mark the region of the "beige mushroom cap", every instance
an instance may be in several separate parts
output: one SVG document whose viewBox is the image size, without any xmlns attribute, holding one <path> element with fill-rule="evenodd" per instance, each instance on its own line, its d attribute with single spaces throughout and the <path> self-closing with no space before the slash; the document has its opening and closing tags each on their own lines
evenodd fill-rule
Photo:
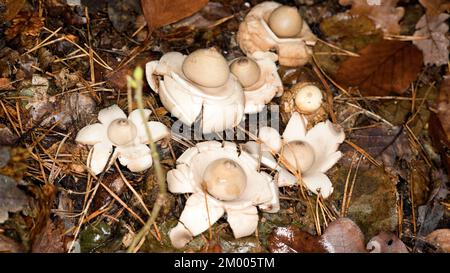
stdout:
<svg viewBox="0 0 450 273">
<path fill-rule="evenodd" d="M 287 6 L 280 6 L 273 11 L 270 15 L 268 22 L 270 28 L 278 37 L 283 38 L 289 38 L 297 36 L 300 32 L 302 28 L 303 21 L 297 9 L 298 8 Z"/>
<path fill-rule="evenodd" d="M 212 88 L 223 86 L 228 80 L 230 72 L 227 62 L 223 56 L 214 48 L 209 48 L 207 49 L 199 49 L 193 52 L 185 58 L 182 66 L 182 70 L 184 74 L 188 79 L 197 84 L 205 87 Z"/>
<path fill-rule="evenodd" d="M 246 187 L 246 182 L 247 178 L 245 173 L 241 166 L 236 162 L 230 159 L 222 158 L 223 159 L 218 159 L 209 164 L 205 171 L 203 175 L 203 179 L 207 190 L 211 195 L 220 200 L 229 201 L 237 199 L 244 191 Z"/>
<path fill-rule="evenodd" d="M 260 78 L 261 74 L 261 70 L 258 64 L 253 60 L 247 57 L 240 57 L 233 61 L 230 66 L 231 73 L 232 73 L 236 76 L 243 87 L 247 87 L 251 86 L 257 82 Z"/>
<path fill-rule="evenodd" d="M 309 114 L 313 113 L 319 109 L 322 104 L 323 97 L 322 92 L 319 88 L 313 85 L 305 85 L 298 90 L 298 92 L 295 97 L 295 104 L 300 111 L 301 112 L 305 114 Z"/>
<path fill-rule="evenodd" d="M 107 132 L 108 139 L 114 144 L 118 146 L 126 145 L 131 144 L 137 135 L 137 129 L 135 125 L 127 119 L 120 118 L 113 121 L 111 123 L 108 127 Z"/>
<path fill-rule="evenodd" d="M 282 151 L 282 155 L 289 165 L 303 172 L 307 171 L 313 165 L 315 160 L 315 156 L 314 151 L 310 144 L 303 141 L 293 141 L 284 145 Z"/>
</svg>

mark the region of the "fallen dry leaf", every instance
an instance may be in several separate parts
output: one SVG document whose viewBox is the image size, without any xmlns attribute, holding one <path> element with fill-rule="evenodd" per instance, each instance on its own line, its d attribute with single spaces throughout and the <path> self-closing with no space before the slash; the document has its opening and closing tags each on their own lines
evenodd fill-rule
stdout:
<svg viewBox="0 0 450 273">
<path fill-rule="evenodd" d="M 9 21 L 14 18 L 24 5 L 26 1 L 27 0 L 0 0 L 0 4 L 3 8 L 0 12 L 0 21 Z"/>
<path fill-rule="evenodd" d="M 409 253 L 409 252 L 405 244 L 394 234 L 390 232 L 382 232 L 374 237 L 368 242 L 367 246 L 367 250 L 372 253 Z"/>
<path fill-rule="evenodd" d="M 426 11 L 427 15 L 432 16 L 437 16 L 441 13 L 445 11 L 450 9 L 450 2 L 447 0 L 419 0 L 419 1 L 426 9 Z"/>
<path fill-rule="evenodd" d="M 397 34 L 400 32 L 400 27 L 399 22 L 403 16 L 405 12 L 404 8 L 395 6 L 399 0 L 339 0 L 340 4 L 345 6 L 352 5 L 350 13 L 362 15 L 366 16 L 372 20 L 373 20 L 377 28 L 382 29 L 384 33 Z"/>
<path fill-rule="evenodd" d="M 348 87 L 358 87 L 362 95 L 371 95 L 380 96 L 387 95 L 393 92 L 401 94 L 407 90 L 413 80 L 415 80 L 422 66 L 422 52 L 409 42 L 384 40 L 377 43 L 371 44 L 359 51 L 360 57 L 350 57 L 342 63 L 335 77 L 338 82 Z"/>
<path fill-rule="evenodd" d="M 191 15 L 198 11 L 202 8 L 208 4 L 208 0 L 190 0 L 192 1 L 184 0 L 141 0 L 141 7 L 149 29 L 154 30 L 158 28 L 175 22 Z"/>
<path fill-rule="evenodd" d="M 18 189 L 15 180 L 8 176 L 0 175 L 0 224 L 4 222 L 8 219 L 8 212 L 18 212 L 22 210 L 28 203 L 28 198 L 26 194 L 22 191 Z"/>
<path fill-rule="evenodd" d="M 397 159 L 408 159 L 412 158 L 413 154 L 409 144 L 408 136 L 403 128 L 399 126 L 391 128 L 386 125 L 382 124 L 376 127 L 367 128 L 355 131 L 349 137 L 351 141 L 361 147 L 364 147 L 365 151 L 375 159 L 383 161 L 385 166 L 393 167 Z"/>
<path fill-rule="evenodd" d="M 65 253 L 64 239 L 64 235 L 65 229 L 64 224 L 61 220 L 53 222 L 49 217 L 47 222 L 43 229 L 38 233 L 35 240 L 32 245 L 31 249 L 32 253 Z"/>
<path fill-rule="evenodd" d="M 270 252 L 275 253 L 322 253 L 326 252 L 324 248 L 319 241 L 320 237 L 314 236 L 297 228 L 293 227 L 277 227 L 272 233 L 268 240 Z"/>
<path fill-rule="evenodd" d="M 435 17 L 423 15 L 416 25 L 416 30 L 413 36 L 419 37 L 424 39 L 413 40 L 413 42 L 418 48 L 422 50 L 425 64 L 436 65 L 438 66 L 447 64 L 449 60 L 449 52 L 448 47 L 450 42 L 447 36 L 449 28 L 445 21 L 450 17 L 450 15 L 443 13 Z"/>
<path fill-rule="evenodd" d="M 450 153 L 448 152 L 450 149 L 450 74 L 445 76 L 441 84 L 439 96 L 436 105 L 436 112 L 431 112 L 428 130 L 432 140 L 434 146 L 443 158 L 444 164 L 449 171 L 450 169 Z"/>
<path fill-rule="evenodd" d="M 331 222 L 321 237 L 321 242 L 327 251 L 331 253 L 363 253 L 367 251 L 364 245 L 364 235 L 358 226 L 351 219 L 347 218 L 339 218 L 332 222 Z"/>
<path fill-rule="evenodd" d="M 198 12 L 174 24 L 175 28 L 188 26 L 197 29 L 205 29 L 215 25 L 219 21 L 224 18 L 228 17 L 233 14 L 227 10 L 222 3 L 216 2 L 210 2 Z"/>
<path fill-rule="evenodd" d="M 431 244 L 435 245 L 439 250 L 444 252 L 446 253 L 450 253 L 450 229 L 438 229 L 426 236 L 425 240 Z"/>
<path fill-rule="evenodd" d="M 27 12 L 20 12 L 12 21 L 11 26 L 5 31 L 6 39 L 12 39 L 19 35 L 20 39 L 21 45 L 27 48 L 34 46 L 36 41 L 36 37 L 39 35 L 41 30 L 44 26 L 44 18 L 40 17 L 37 13 L 35 14 L 31 14 Z"/>
</svg>

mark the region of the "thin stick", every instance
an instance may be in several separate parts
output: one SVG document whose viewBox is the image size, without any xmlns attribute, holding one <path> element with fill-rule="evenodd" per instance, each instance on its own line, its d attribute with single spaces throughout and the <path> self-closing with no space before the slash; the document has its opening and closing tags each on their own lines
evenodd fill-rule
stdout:
<svg viewBox="0 0 450 273">
<path fill-rule="evenodd" d="M 134 85 L 135 91 L 135 97 L 142 120 L 146 126 L 145 125 L 145 130 L 148 140 L 151 151 L 151 155 L 153 160 L 154 168 L 159 188 L 159 193 L 156 200 L 151 213 L 150 217 L 145 224 L 137 234 L 127 250 L 127 252 L 134 252 L 138 250 L 138 245 L 144 238 L 149 231 L 150 227 L 155 221 L 164 202 L 167 191 L 165 181 L 165 176 L 160 162 L 160 158 L 150 130 L 147 125 L 146 118 L 144 112 L 144 105 L 142 93 L 142 88 L 143 70 L 139 67 L 137 67 L 134 73 L 134 80 L 130 78 L 128 80 L 128 84 Z M 150 186 L 148 181 L 147 187 Z"/>
</svg>

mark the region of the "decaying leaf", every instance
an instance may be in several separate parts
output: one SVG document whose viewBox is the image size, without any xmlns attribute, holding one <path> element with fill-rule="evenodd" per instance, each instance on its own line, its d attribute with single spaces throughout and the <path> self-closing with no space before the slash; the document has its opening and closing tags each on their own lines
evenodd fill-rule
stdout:
<svg viewBox="0 0 450 273">
<path fill-rule="evenodd" d="M 426 236 L 425 240 L 430 243 L 437 247 L 440 251 L 447 253 L 450 253 L 450 229 L 438 229 Z"/>
<path fill-rule="evenodd" d="M 269 248 L 270 252 L 275 253 L 322 253 L 326 252 L 324 248 L 319 241 L 320 241 L 320 238 L 312 235 L 297 228 L 293 227 L 277 227 L 273 232 L 269 238 Z"/>
<path fill-rule="evenodd" d="M 353 52 L 358 52 L 370 44 L 381 41 L 383 36 L 381 31 L 375 28 L 373 21 L 366 17 L 347 13 L 340 13 L 336 15 L 326 18 L 321 22 L 320 27 L 321 30 L 327 38 L 328 41 L 340 48 Z M 332 47 L 324 43 L 319 42 L 313 48 L 314 54 L 317 61 L 323 70 L 332 75 L 336 74 L 341 63 L 349 57 L 343 55 L 341 50 Z"/>
<path fill-rule="evenodd" d="M 427 15 L 432 16 L 437 16 L 441 13 L 445 11 L 450 9 L 450 2 L 447 0 L 419 0 L 419 1 L 426 9 Z"/>
<path fill-rule="evenodd" d="M 416 31 L 413 36 L 424 39 L 413 40 L 413 42 L 423 53 L 424 63 L 432 65 L 446 65 L 449 60 L 449 52 L 448 47 L 450 42 L 447 36 L 449 28 L 445 21 L 450 17 L 450 15 L 443 13 L 437 16 L 433 16 L 423 15 L 416 25 Z"/>
<path fill-rule="evenodd" d="M 0 0 L 0 4 L 3 8 L 3 9 L 0 13 L 0 21 L 9 21 L 14 18 L 24 5 L 26 1 L 27 0 Z"/>
<path fill-rule="evenodd" d="M 189 16 L 193 14 L 208 4 L 208 0 L 191 0 L 193 1 L 185 0 L 141 0 L 141 7 L 149 29 L 152 30 L 156 29 L 162 26 L 170 24 Z"/>
<path fill-rule="evenodd" d="M 351 219 L 347 218 L 338 218 L 338 219 L 329 224 L 323 235 L 321 237 L 321 242 L 327 251 L 331 253 L 362 253 L 367 251 L 364 245 L 364 235 L 358 226 Z"/>
<path fill-rule="evenodd" d="M 22 191 L 18 189 L 15 180 L 7 176 L 0 175 L 0 224 L 4 222 L 8 219 L 8 212 L 18 212 L 22 210 L 28 203 L 28 198 L 26 194 Z"/>
<path fill-rule="evenodd" d="M 5 32 L 5 34 L 8 39 L 12 39 L 18 35 L 20 35 L 20 39 L 22 46 L 26 47 L 30 47 L 34 46 L 35 38 L 39 35 L 41 30 L 44 25 L 44 18 L 40 17 L 37 13 L 35 14 L 30 14 L 22 11 L 19 15 L 12 20 L 12 25 Z"/>
<path fill-rule="evenodd" d="M 376 25 L 376 27 L 382 29 L 384 33 L 397 34 L 400 32 L 400 27 L 399 23 L 405 12 L 403 7 L 396 7 L 398 0 L 339 0 L 340 4 L 345 6 L 352 5 L 350 12 L 354 14 L 364 15 L 373 20 Z"/>
<path fill-rule="evenodd" d="M 2 234 L 0 234 L 0 253 L 21 253 L 25 252 L 25 249 L 23 245 L 8 237 Z"/>
<path fill-rule="evenodd" d="M 383 162 L 385 166 L 393 167 L 397 159 L 403 158 L 404 159 L 410 159 L 413 155 L 413 151 L 411 150 L 406 132 L 399 126 L 391 128 L 388 126 L 383 124 L 378 126 L 355 131 L 350 137 L 351 141 L 361 147 L 364 147 L 365 151 L 374 158 Z"/>
<path fill-rule="evenodd" d="M 8 146 L 12 145 L 17 141 L 18 137 L 7 127 L 2 124 L 0 124 L 0 145 L 8 145 Z"/>
<path fill-rule="evenodd" d="M 37 235 L 35 241 L 33 242 L 31 251 L 34 253 L 65 253 L 64 238 L 64 234 L 65 230 L 63 222 L 61 220 L 57 220 L 54 222 L 49 218 L 46 224 L 41 231 Z"/>
<path fill-rule="evenodd" d="M 174 27 L 180 27 L 187 26 L 198 29 L 205 29 L 212 26 L 217 22 L 222 19 L 232 15 L 229 11 L 227 11 L 222 3 L 216 2 L 208 2 L 208 4 L 199 11 L 192 15 L 174 24 Z"/>
<path fill-rule="evenodd" d="M 360 91 L 363 95 L 373 95 L 380 96 L 387 95 L 393 92 L 401 94 L 407 90 L 413 80 L 415 80 L 422 66 L 422 52 L 409 42 L 384 40 L 377 43 L 371 44 L 359 51 L 360 57 L 351 57 L 342 63 L 336 76 L 337 81 L 348 87 L 358 87 Z"/>
<path fill-rule="evenodd" d="M 436 112 L 431 112 L 428 130 L 433 142 L 434 147 L 438 150 L 442 157 L 444 164 L 447 168 L 447 170 L 450 170 L 450 153 L 448 152 L 450 149 L 450 73 L 449 75 L 444 76 L 444 80 L 442 81 L 439 93 L 439 97 L 436 104 Z"/>
<path fill-rule="evenodd" d="M 382 232 L 374 237 L 368 242 L 367 246 L 367 250 L 372 253 L 409 253 L 409 252 L 405 244 L 394 234 L 390 232 Z"/>
<path fill-rule="evenodd" d="M 142 16 L 141 9 L 139 4 L 139 0 L 116 0 L 112 1 L 108 1 L 108 14 L 109 18 L 113 25 L 116 30 L 120 32 L 124 32 L 128 30 L 132 30 L 133 31 L 139 27 L 136 25 L 138 16 Z"/>
</svg>

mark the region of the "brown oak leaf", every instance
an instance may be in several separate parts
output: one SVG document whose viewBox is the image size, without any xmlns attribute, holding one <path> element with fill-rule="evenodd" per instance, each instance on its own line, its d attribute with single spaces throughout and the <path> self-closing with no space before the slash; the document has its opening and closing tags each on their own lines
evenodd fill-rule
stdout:
<svg viewBox="0 0 450 273">
<path fill-rule="evenodd" d="M 162 26 L 170 24 L 180 20 L 189 16 L 200 10 L 202 8 L 208 4 L 208 0 L 141 0 L 141 7 L 149 29 L 154 30 Z"/>
<path fill-rule="evenodd" d="M 376 27 L 383 30 L 383 32 L 394 34 L 398 34 L 400 31 L 400 27 L 399 22 L 403 17 L 405 12 L 404 8 L 400 7 L 396 7 L 398 0 L 339 0 L 339 3 L 344 6 L 352 5 L 350 13 L 366 16 L 375 22 Z"/>
<path fill-rule="evenodd" d="M 450 42 L 447 36 L 449 28 L 445 21 L 450 17 L 450 15 L 443 13 L 437 16 L 433 16 L 423 15 L 416 25 L 415 37 L 425 38 L 412 41 L 418 48 L 422 50 L 425 64 L 436 65 L 438 66 L 447 64 L 449 60 L 449 51 L 448 49 Z"/>
<path fill-rule="evenodd" d="M 423 62 L 422 52 L 409 42 L 384 40 L 383 41 L 369 45 L 358 52 L 361 57 L 350 57 L 342 63 L 335 77 L 338 82 L 348 87 L 358 87 L 362 95 L 371 95 L 380 96 L 387 95 L 393 92 L 400 94 L 404 93 L 410 85 L 416 78 L 421 69 Z"/>
</svg>

